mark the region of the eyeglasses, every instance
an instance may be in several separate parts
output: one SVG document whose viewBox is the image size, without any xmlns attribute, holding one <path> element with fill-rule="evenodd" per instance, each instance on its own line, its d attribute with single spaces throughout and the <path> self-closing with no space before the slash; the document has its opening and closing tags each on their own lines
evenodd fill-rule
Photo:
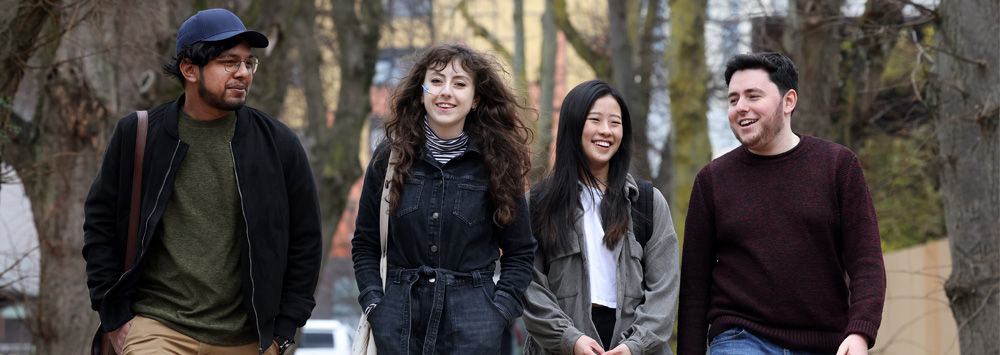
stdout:
<svg viewBox="0 0 1000 355">
<path fill-rule="evenodd" d="M 225 70 L 230 73 L 237 73 L 240 69 L 243 64 L 245 64 L 251 74 L 255 73 L 257 69 L 259 64 L 259 59 L 252 57 L 248 58 L 244 61 L 240 61 L 235 56 L 230 58 L 220 58 L 214 59 L 224 65 Z"/>
</svg>

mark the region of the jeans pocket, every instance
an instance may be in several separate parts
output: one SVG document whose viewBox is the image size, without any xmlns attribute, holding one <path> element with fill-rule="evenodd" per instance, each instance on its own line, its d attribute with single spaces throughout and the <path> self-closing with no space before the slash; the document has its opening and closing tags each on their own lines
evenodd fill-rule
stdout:
<svg viewBox="0 0 1000 355">
<path fill-rule="evenodd" d="M 497 302 L 496 298 L 498 297 L 495 285 L 491 280 L 484 280 L 484 284 L 481 288 L 489 305 L 491 305 L 494 312 L 505 327 L 511 323 L 512 319 L 511 315 Z"/>
<path fill-rule="evenodd" d="M 368 320 L 371 326 L 371 334 L 380 353 L 399 353 L 401 337 L 409 321 L 405 306 L 408 298 L 407 285 L 390 282 L 386 282 L 386 287 L 382 297 L 368 315 Z"/>
<path fill-rule="evenodd" d="M 382 325 L 385 320 L 383 319 L 385 314 L 389 314 L 395 317 L 402 317 L 405 304 L 405 299 L 400 297 L 409 297 L 405 294 L 406 286 L 389 281 L 386 283 L 382 297 L 377 302 L 374 308 L 369 311 L 368 318 L 369 323 Z M 396 320 L 394 319 L 389 321 L 395 323 Z"/>
<path fill-rule="evenodd" d="M 724 342 L 740 339 L 744 337 L 746 330 L 742 328 L 731 328 L 719 334 L 713 338 L 710 344 L 713 347 Z"/>
</svg>

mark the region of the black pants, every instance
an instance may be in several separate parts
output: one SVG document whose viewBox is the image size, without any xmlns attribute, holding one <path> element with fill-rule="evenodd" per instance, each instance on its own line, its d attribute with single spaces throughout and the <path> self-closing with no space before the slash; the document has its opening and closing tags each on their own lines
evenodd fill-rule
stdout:
<svg viewBox="0 0 1000 355">
<path fill-rule="evenodd" d="M 597 329 L 601 342 L 605 350 L 611 350 L 611 343 L 616 322 L 616 309 L 602 306 L 592 306 L 592 320 Z"/>
</svg>

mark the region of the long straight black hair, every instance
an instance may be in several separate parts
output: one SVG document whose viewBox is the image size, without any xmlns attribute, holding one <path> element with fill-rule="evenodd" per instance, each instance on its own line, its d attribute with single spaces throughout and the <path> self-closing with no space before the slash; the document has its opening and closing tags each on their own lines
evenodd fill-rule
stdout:
<svg viewBox="0 0 1000 355">
<path fill-rule="evenodd" d="M 564 99 L 560 112 L 554 167 L 550 175 L 533 188 L 531 200 L 531 222 L 533 234 L 540 240 L 543 248 L 553 247 L 569 237 L 580 202 L 579 180 L 590 186 L 599 186 L 599 182 L 590 170 L 588 160 L 583 150 L 582 136 L 587 117 L 596 100 L 609 95 L 615 99 L 621 108 L 623 133 L 619 148 L 610 161 L 606 188 L 599 210 L 605 233 L 603 243 L 611 250 L 627 233 L 629 221 L 630 204 L 624 191 L 624 187 L 633 151 L 632 124 L 625 101 L 619 92 L 603 81 L 592 80 L 580 84 L 571 90 Z"/>
</svg>

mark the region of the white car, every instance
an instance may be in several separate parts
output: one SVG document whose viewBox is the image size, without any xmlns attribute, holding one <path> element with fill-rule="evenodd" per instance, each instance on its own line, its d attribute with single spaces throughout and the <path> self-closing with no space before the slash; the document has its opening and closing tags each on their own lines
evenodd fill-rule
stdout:
<svg viewBox="0 0 1000 355">
<path fill-rule="evenodd" d="M 302 335 L 295 351 L 295 355 L 341 355 L 339 354 L 349 355 L 350 353 L 354 329 L 337 320 L 327 319 L 311 319 L 306 322 L 302 329 Z"/>
</svg>

